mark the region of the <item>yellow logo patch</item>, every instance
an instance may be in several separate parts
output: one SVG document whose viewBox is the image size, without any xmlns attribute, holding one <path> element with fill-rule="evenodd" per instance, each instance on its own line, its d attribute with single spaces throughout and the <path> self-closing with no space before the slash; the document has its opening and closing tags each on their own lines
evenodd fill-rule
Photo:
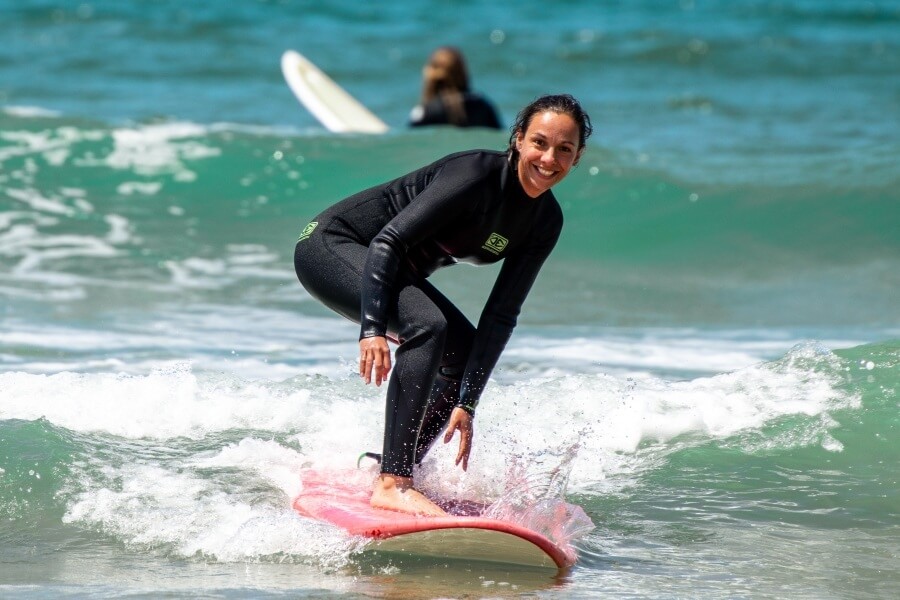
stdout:
<svg viewBox="0 0 900 600">
<path fill-rule="evenodd" d="M 496 255 L 499 255 L 509 243 L 508 239 L 496 233 L 492 233 L 482 247 L 484 249 Z"/>
<path fill-rule="evenodd" d="M 297 241 L 302 241 L 308 238 L 313 232 L 317 226 L 319 222 L 310 222 L 303 230 L 300 235 Z"/>
</svg>

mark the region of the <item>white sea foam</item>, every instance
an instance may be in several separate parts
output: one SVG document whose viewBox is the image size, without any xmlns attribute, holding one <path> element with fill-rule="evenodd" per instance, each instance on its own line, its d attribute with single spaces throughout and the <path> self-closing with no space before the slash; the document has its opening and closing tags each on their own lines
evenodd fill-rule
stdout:
<svg viewBox="0 0 900 600">
<path fill-rule="evenodd" d="M 101 130 L 86 130 L 68 126 L 52 129 L 46 129 L 38 132 L 26 131 L 6 131 L 0 132 L 0 138 L 13 144 L 0 149 L 0 163 L 15 157 L 26 157 L 25 170 L 32 173 L 36 170 L 36 166 L 27 162 L 34 155 L 41 155 L 48 164 L 55 166 L 60 166 L 68 160 L 71 152 L 71 146 L 78 142 L 87 140 L 96 141 L 104 138 L 107 134 Z"/>
<path fill-rule="evenodd" d="M 0 217 L 0 256 L 10 257 L 12 266 L 4 276 L 17 283 L 42 281 L 47 284 L 59 286 L 59 290 L 40 290 L 37 297 L 44 293 L 48 295 L 47 299 L 81 298 L 84 294 L 83 290 L 61 289 L 85 278 L 56 270 L 52 263 L 73 258 L 94 259 L 120 256 L 118 247 L 132 240 L 131 225 L 125 217 L 109 213 L 102 218 L 110 229 L 104 236 L 77 233 L 56 233 L 54 227 L 72 220 L 84 218 L 94 212 L 94 206 L 85 198 L 86 192 L 81 188 L 61 187 L 56 194 L 45 194 L 29 188 L 5 188 L 7 196 L 31 210 L 11 211 Z M 51 298 L 54 292 L 63 294 Z M 27 295 L 29 290 L 21 290 Z"/>
<path fill-rule="evenodd" d="M 130 172 L 140 176 L 168 175 L 179 181 L 193 181 L 197 175 L 186 166 L 191 162 L 217 156 L 221 153 L 220 149 L 197 141 L 208 133 L 208 128 L 197 124 L 182 122 L 166 123 L 115 129 L 111 131 L 81 129 L 73 127 L 62 127 L 35 132 L 29 131 L 0 131 L 0 138 L 10 144 L 0 149 L 0 165 L 9 159 L 25 157 L 25 164 L 15 172 L 19 179 L 32 180 L 40 167 L 30 157 L 38 154 L 50 167 L 59 167 L 70 161 L 74 167 L 107 167 Z M 111 136 L 114 146 L 112 151 L 99 158 L 90 152 L 72 157 L 73 149 L 80 142 L 104 140 Z M 118 190 L 123 196 L 138 193 L 152 195 L 159 190 L 160 182 L 137 182 L 119 183 Z M 28 191 L 29 198 L 16 197 L 21 201 L 37 204 L 35 210 L 53 210 L 46 200 L 36 196 L 34 191 Z"/>
<path fill-rule="evenodd" d="M 247 279 L 276 279 L 290 280 L 294 279 L 281 262 L 281 257 L 263 246 L 255 245 L 228 245 L 226 254 L 221 258 L 213 259 L 194 257 L 177 260 L 168 260 L 161 264 L 169 273 L 173 284 L 186 289 L 220 289 Z"/>
<path fill-rule="evenodd" d="M 109 230 L 104 239 L 109 243 L 115 245 L 122 245 L 127 243 L 132 240 L 132 227 L 128 219 L 120 215 L 110 214 L 104 215 L 104 220 L 109 226 Z"/>
<path fill-rule="evenodd" d="M 75 214 L 75 210 L 58 199 L 46 197 L 34 189 L 17 189 L 9 188 L 4 190 L 7 196 L 27 206 L 35 211 L 60 215 L 70 217 Z"/>
<path fill-rule="evenodd" d="M 642 443 L 665 443 L 686 433 L 721 439 L 748 428 L 757 428 L 784 414 L 817 415 L 829 409 L 840 398 L 829 376 L 781 362 L 762 364 L 719 375 L 675 382 L 648 376 L 637 378 L 597 374 L 540 378 L 504 385 L 490 385 L 479 409 L 476 463 L 484 462 L 485 473 L 494 473 L 512 455 L 535 455 L 548 448 L 563 448 L 576 443 L 586 480 L 606 474 L 606 466 L 593 464 L 596 457 L 636 453 Z M 246 428 L 277 432 L 295 432 L 301 444 L 315 449 L 308 456 L 319 461 L 335 455 L 353 456 L 356 450 L 377 444 L 384 390 L 365 388 L 349 370 L 326 377 L 295 378 L 281 382 L 253 382 L 222 374 L 197 376 L 186 363 L 143 376 L 63 373 L 52 375 L 5 373 L 0 376 L 4 391 L 1 411 L 9 418 L 35 419 L 42 416 L 56 424 L 78 431 L 97 431 L 133 438 L 201 437 L 216 432 Z"/>
<path fill-rule="evenodd" d="M 112 134 L 115 145 L 113 151 L 104 158 L 103 162 L 114 169 L 125 170 L 141 175 L 151 176 L 163 173 L 172 173 L 178 181 L 192 181 L 195 175 L 185 165 L 186 161 L 192 161 L 217 156 L 221 153 L 220 149 L 212 147 L 191 139 L 205 136 L 209 129 L 192 123 L 176 122 L 132 128 L 122 128 L 114 130 Z"/>
<path fill-rule="evenodd" d="M 294 514 L 289 503 L 299 490 L 300 468 L 351 468 L 359 451 L 380 449 L 385 390 L 364 386 L 351 370 L 275 381 L 252 381 L 224 373 L 197 372 L 183 362 L 145 375 L 98 373 L 0 373 L 0 414 L 5 419 L 45 419 L 54 425 L 85 434 L 124 438 L 157 449 L 132 456 L 106 452 L 90 456 L 70 494 L 65 520 L 108 532 L 124 541 L 189 556 L 200 554 L 226 561 L 283 555 L 344 562 L 358 542 Z M 782 359 L 712 376 L 680 381 L 597 373 L 533 378 L 489 385 L 477 413 L 474 448 L 468 472 L 452 466 L 458 441 L 445 445 L 439 441 L 417 473 L 419 484 L 431 494 L 492 502 L 524 482 L 538 490 L 568 483 L 569 492 L 613 494 L 655 466 L 676 448 L 756 430 L 788 414 L 813 417 L 804 442 L 839 451 L 826 431 L 836 423 L 827 415 L 835 408 L 857 406 L 858 399 L 844 397 L 835 387 L 838 359 L 819 345 L 797 347 Z M 175 450 L 191 445 L 190 439 L 202 443 L 203 450 Z"/>
<path fill-rule="evenodd" d="M 115 256 L 119 253 L 114 247 L 95 237 L 80 235 L 69 235 L 41 236 L 31 235 L 18 238 L 20 242 L 8 250 L 9 254 L 22 256 L 14 270 L 17 273 L 37 271 L 45 262 L 75 257 L 88 258 L 107 258 Z"/>
<path fill-rule="evenodd" d="M 162 182 L 123 182 L 117 186 L 116 191 L 122 195 L 132 195 L 136 194 L 149 195 L 155 195 L 162 187 Z"/>
<path fill-rule="evenodd" d="M 176 469 L 144 464 L 124 464 L 115 471 L 116 484 L 106 487 L 104 481 L 79 493 L 62 520 L 68 523 L 85 523 L 113 535 L 129 544 L 153 548 L 163 548 L 185 557 L 199 555 L 213 557 L 221 561 L 241 561 L 269 556 L 276 557 L 285 555 L 324 557 L 337 562 L 355 549 L 357 541 L 342 534 L 334 528 L 303 519 L 287 507 L 259 502 L 255 494 L 235 492 L 208 477 L 204 477 L 189 469 Z"/>
<path fill-rule="evenodd" d="M 6 114 L 11 116 L 24 118 L 35 117 L 54 118 L 62 115 L 57 111 L 55 111 L 44 108 L 32 106 L 3 106 L 2 111 Z"/>
<path fill-rule="evenodd" d="M 549 337 L 523 332 L 513 338 L 511 345 L 504 353 L 507 377 L 515 378 L 515 370 L 532 377 L 536 372 L 546 372 L 552 375 L 556 371 L 579 373 L 592 372 L 627 374 L 665 373 L 681 377 L 720 373 L 746 367 L 782 355 L 786 349 L 803 342 L 804 338 L 790 332 L 774 330 L 742 331 L 704 331 L 675 328 L 636 328 L 628 331 L 598 328 L 587 335 Z M 855 339 L 840 338 L 820 341 L 827 347 L 850 347 L 864 343 L 865 338 Z"/>
<path fill-rule="evenodd" d="M 355 359 L 357 327 L 346 320 L 298 316 L 295 312 L 280 310 L 227 307 L 199 304 L 186 311 L 181 305 L 158 306 L 153 318 L 127 312 L 115 315 L 96 328 L 62 323 L 8 322 L 0 332 L 0 347 L 27 349 L 27 359 L 6 364 L 34 374 L 53 374 L 61 371 L 96 372 L 113 359 L 118 366 L 114 372 L 135 375 L 144 375 L 169 365 L 190 362 L 194 373 L 230 373 L 245 379 L 277 381 L 297 375 L 312 374 L 336 375 L 350 372 L 349 362 Z M 8 296 L 15 297 L 18 290 L 10 288 Z"/>
</svg>

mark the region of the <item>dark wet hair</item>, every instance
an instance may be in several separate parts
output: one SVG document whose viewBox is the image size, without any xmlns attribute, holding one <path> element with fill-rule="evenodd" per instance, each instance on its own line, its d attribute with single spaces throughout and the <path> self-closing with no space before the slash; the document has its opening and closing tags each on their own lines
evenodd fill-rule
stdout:
<svg viewBox="0 0 900 600">
<path fill-rule="evenodd" d="M 511 163 L 516 164 L 519 154 L 516 148 L 516 141 L 517 135 L 520 131 L 524 134 L 534 116 L 546 111 L 569 115 L 579 127 L 579 150 L 583 149 L 593 130 L 589 115 L 583 109 L 580 104 L 572 95 L 566 94 L 541 96 L 523 108 L 518 114 L 515 122 L 511 128 L 508 150 Z"/>
</svg>

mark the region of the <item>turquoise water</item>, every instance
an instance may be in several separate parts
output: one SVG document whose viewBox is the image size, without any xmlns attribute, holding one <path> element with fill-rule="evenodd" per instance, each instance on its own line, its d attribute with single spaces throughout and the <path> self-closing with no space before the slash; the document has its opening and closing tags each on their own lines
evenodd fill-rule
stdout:
<svg viewBox="0 0 900 600">
<path fill-rule="evenodd" d="M 0 2 L 0 453 L 0 588 L 4 597 L 163 595 L 214 597 L 681 597 L 890 598 L 900 586 L 898 363 L 900 359 L 900 55 L 898 2 L 568 2 L 565 10 L 536 3 L 319 3 Z M 356 330 L 319 306 L 296 283 L 291 264 L 293 241 L 308 217 L 337 199 L 455 150 L 506 146 L 502 132 L 404 129 L 406 115 L 417 98 L 420 66 L 435 43 L 458 43 L 468 55 L 475 86 L 495 100 L 505 120 L 541 92 L 568 91 L 581 98 L 597 129 L 580 166 L 557 188 L 567 224 L 483 400 L 469 474 L 453 471 L 450 447 L 437 448 L 418 475 L 431 494 L 500 498 L 517 476 L 583 507 L 596 527 L 576 542 L 580 564 L 561 576 L 438 561 L 385 559 L 342 533 L 302 519 L 289 508 L 303 467 L 351 465 L 359 450 L 378 447 L 383 398 L 353 377 Z M 298 104 L 282 81 L 277 61 L 287 47 L 304 52 L 393 127 L 384 137 L 327 134 Z M 496 271 L 459 266 L 434 279 L 475 320 Z"/>
</svg>

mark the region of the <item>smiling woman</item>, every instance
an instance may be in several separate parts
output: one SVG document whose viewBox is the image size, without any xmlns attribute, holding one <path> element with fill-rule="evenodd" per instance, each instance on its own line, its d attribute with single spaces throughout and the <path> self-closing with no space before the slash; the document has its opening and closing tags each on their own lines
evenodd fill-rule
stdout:
<svg viewBox="0 0 900 600">
<path fill-rule="evenodd" d="M 563 222 L 561 210 L 550 188 L 564 178 L 581 155 L 591 130 L 590 120 L 573 96 L 544 96 L 522 109 L 512 130 L 508 152 L 475 150 L 453 154 L 400 178 L 353 195 L 324 211 L 303 228 L 294 252 L 297 276 L 309 293 L 340 314 L 361 324 L 359 373 L 367 383 L 389 381 L 381 472 L 371 499 L 372 506 L 426 515 L 441 515 L 444 511 L 413 488 L 413 467 L 421 461 L 441 431 L 446 427 L 445 444 L 459 431 L 461 437 L 455 463 L 467 469 L 473 434 L 473 419 L 478 399 L 516 324 L 519 312 L 544 262 L 556 244 Z M 487 264 L 504 261 L 476 328 L 454 305 L 426 279 L 438 268 L 460 262 Z M 387 339 L 399 344 L 394 371 Z"/>
<path fill-rule="evenodd" d="M 564 96 L 546 96 L 538 99 L 520 112 L 514 125 L 509 146 L 510 159 L 516 163 L 520 183 L 529 196 L 537 197 L 563 179 L 579 161 L 587 139 L 593 133 L 589 118 L 572 97 Z"/>
</svg>

